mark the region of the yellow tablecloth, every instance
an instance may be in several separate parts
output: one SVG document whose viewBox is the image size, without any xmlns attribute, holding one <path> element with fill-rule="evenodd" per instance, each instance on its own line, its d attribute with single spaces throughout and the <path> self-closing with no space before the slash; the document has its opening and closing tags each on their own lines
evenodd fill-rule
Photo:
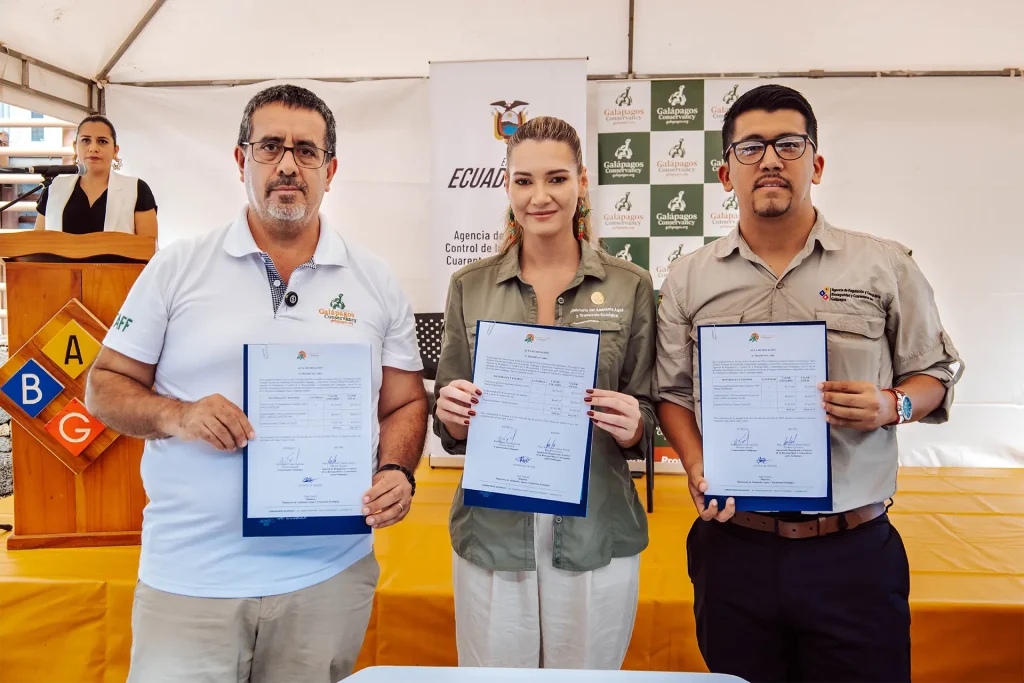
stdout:
<svg viewBox="0 0 1024 683">
<path fill-rule="evenodd" d="M 1024 681 L 1024 470 L 905 468 L 900 474 L 896 504 L 889 512 L 904 538 L 910 558 L 913 674 L 915 682 L 984 681 Z M 0 552 L 0 682 L 125 681 L 129 661 L 131 608 L 139 548 L 96 548 Z M 377 534 L 376 547 L 382 571 L 371 622 L 359 665 L 456 665 L 456 656 L 447 514 L 460 471 L 422 468 L 418 473 L 418 491 L 411 514 L 402 524 Z M 640 606 L 624 668 L 705 671 L 694 637 L 692 588 L 685 571 L 685 534 L 695 515 L 683 477 L 660 475 L 656 478 L 655 511 L 650 520 L 651 546 L 642 554 Z M 0 521 L 11 521 L 12 500 L 0 500 Z"/>
</svg>

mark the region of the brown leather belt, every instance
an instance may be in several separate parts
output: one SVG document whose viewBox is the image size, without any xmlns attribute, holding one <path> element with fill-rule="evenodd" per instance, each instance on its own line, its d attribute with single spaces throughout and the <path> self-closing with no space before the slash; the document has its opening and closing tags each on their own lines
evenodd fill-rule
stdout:
<svg viewBox="0 0 1024 683">
<path fill-rule="evenodd" d="M 729 521 L 741 527 L 774 533 L 785 538 L 800 539 L 822 536 L 844 530 L 849 530 L 877 518 L 886 512 L 884 503 L 875 503 L 841 513 L 821 516 L 807 521 L 786 521 L 767 515 L 750 512 L 736 512 Z"/>
</svg>

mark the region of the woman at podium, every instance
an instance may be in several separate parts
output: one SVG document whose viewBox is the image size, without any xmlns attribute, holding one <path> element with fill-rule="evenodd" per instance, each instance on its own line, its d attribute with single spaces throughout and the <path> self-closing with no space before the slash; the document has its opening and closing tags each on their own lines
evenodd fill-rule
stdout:
<svg viewBox="0 0 1024 683">
<path fill-rule="evenodd" d="M 88 172 L 82 176 L 59 176 L 43 191 L 37 204 L 36 230 L 50 230 L 78 234 L 101 232 L 121 232 L 157 238 L 157 206 L 151 188 L 142 180 L 116 171 L 122 166 L 114 128 L 106 116 L 92 115 L 83 119 L 78 126 L 75 143 L 75 160 L 85 164 Z"/>
</svg>

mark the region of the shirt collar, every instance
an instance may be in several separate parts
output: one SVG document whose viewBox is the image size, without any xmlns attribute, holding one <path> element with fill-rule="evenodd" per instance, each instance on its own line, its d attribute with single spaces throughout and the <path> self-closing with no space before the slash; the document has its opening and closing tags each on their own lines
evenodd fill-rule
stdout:
<svg viewBox="0 0 1024 683">
<path fill-rule="evenodd" d="M 313 263 L 317 265 L 331 265 L 344 266 L 348 265 L 348 256 L 347 247 L 342 237 L 332 229 L 322 211 L 319 215 L 320 227 L 320 236 L 312 258 Z M 253 238 L 248 222 L 248 204 L 242 206 L 234 221 L 229 227 L 223 248 L 228 254 L 237 257 L 261 253 Z"/>
<path fill-rule="evenodd" d="M 585 276 L 591 276 L 603 281 L 606 277 L 606 272 L 598 252 L 589 242 L 581 241 L 581 257 L 574 283 L 577 284 L 582 281 Z M 521 273 L 519 256 L 520 252 L 520 242 L 515 242 L 506 252 L 500 261 L 496 276 L 496 283 L 500 284 L 514 277 L 520 277 Z"/>
<path fill-rule="evenodd" d="M 809 253 L 813 250 L 815 242 L 819 243 L 825 251 L 833 251 L 844 247 L 841 236 L 826 219 L 820 210 L 816 209 L 816 221 L 807 239 L 802 253 Z M 714 255 L 719 258 L 725 258 L 731 255 L 734 251 L 739 250 L 741 255 L 750 260 L 754 254 L 743 238 L 737 225 L 729 235 L 718 240 L 714 244 Z"/>
</svg>

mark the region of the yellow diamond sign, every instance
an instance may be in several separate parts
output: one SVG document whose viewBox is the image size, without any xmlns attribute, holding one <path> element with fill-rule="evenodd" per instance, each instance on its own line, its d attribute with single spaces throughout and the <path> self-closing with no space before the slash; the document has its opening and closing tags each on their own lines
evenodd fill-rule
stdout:
<svg viewBox="0 0 1024 683">
<path fill-rule="evenodd" d="M 72 320 L 59 331 L 42 349 L 43 353 L 48 357 L 70 377 L 74 380 L 89 367 L 98 354 L 102 345 L 97 341 L 77 322 Z"/>
</svg>

